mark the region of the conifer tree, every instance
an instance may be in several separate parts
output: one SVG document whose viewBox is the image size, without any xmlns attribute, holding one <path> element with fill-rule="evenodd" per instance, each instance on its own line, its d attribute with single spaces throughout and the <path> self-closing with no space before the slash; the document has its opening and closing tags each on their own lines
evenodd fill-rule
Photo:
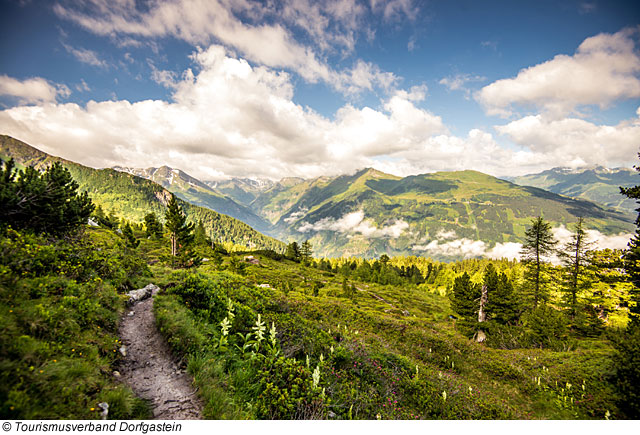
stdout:
<svg viewBox="0 0 640 435">
<path fill-rule="evenodd" d="M 151 213 L 147 214 L 144 218 L 147 236 L 153 238 L 158 239 L 162 238 L 163 228 L 162 223 L 158 219 L 155 213 Z"/>
<path fill-rule="evenodd" d="M 560 254 L 568 273 L 566 282 L 567 302 L 569 306 L 571 319 L 575 317 L 577 310 L 578 297 L 581 290 L 588 286 L 588 282 L 585 279 L 585 270 L 588 266 L 588 261 L 587 252 L 591 247 L 584 226 L 584 219 L 580 217 L 574 227 L 574 232 L 569 242 L 567 242 Z"/>
<path fill-rule="evenodd" d="M 86 192 L 77 193 L 78 185 L 67 170 L 58 161 L 41 173 L 32 167 L 28 167 L 18 172 L 15 167 L 13 159 L 6 162 L 0 160 L 0 223 L 10 225 L 17 229 L 28 229 L 38 233 L 42 232 L 57 236 L 67 235 L 81 228 L 87 221 L 94 209 L 94 205 Z"/>
<path fill-rule="evenodd" d="M 503 324 L 514 323 L 518 318 L 519 305 L 514 290 L 513 285 L 505 273 L 498 274 L 493 265 L 491 263 L 485 271 L 484 284 L 487 288 L 488 296 L 488 301 L 486 305 L 486 309 L 489 319 L 498 323 Z"/>
<path fill-rule="evenodd" d="M 311 258 L 313 253 L 312 246 L 308 239 L 302 243 L 302 244 L 300 248 L 300 257 L 305 261 L 309 261 Z"/>
<path fill-rule="evenodd" d="M 171 253 L 172 257 L 176 257 L 178 255 L 180 248 L 186 247 L 188 245 L 193 241 L 193 236 L 192 232 L 194 228 L 194 223 L 187 223 L 186 216 L 181 208 L 178 204 L 175 195 L 172 194 L 165 216 L 166 222 L 166 227 L 170 237 L 171 247 Z"/>
<path fill-rule="evenodd" d="M 460 316 L 467 320 L 472 320 L 477 317 L 478 309 L 478 304 L 480 296 L 480 287 L 471 282 L 470 277 L 466 271 L 462 275 L 455 278 L 452 292 L 450 294 L 451 308 Z"/>
<path fill-rule="evenodd" d="M 639 215 L 636 219 L 636 232 L 628 244 L 628 248 L 623 257 L 625 269 L 633 286 L 630 297 L 632 302 L 630 306 L 631 319 L 623 337 L 616 343 L 617 353 L 615 360 L 617 373 L 616 381 L 621 398 L 619 406 L 626 414 L 627 418 L 634 419 L 640 418 L 640 360 L 640 208 L 638 208 Z M 629 188 L 620 188 L 621 193 L 631 199 L 635 199 L 637 204 L 640 204 L 640 185 Z M 640 167 L 636 166 L 635 169 L 640 172 Z"/>
<path fill-rule="evenodd" d="M 287 258 L 294 261 L 299 261 L 301 256 L 299 245 L 294 241 L 287 245 L 285 256 Z"/>
<path fill-rule="evenodd" d="M 521 249 L 522 261 L 526 267 L 524 278 L 530 289 L 532 296 L 533 309 L 537 308 L 538 304 L 545 302 L 548 298 L 545 286 L 546 281 L 545 276 L 545 260 L 547 256 L 553 252 L 557 243 L 551 231 L 551 225 L 541 217 L 532 220 L 532 226 L 525 231 L 525 242 Z"/>
<path fill-rule="evenodd" d="M 200 221 L 199 219 L 198 223 L 195 228 L 194 233 L 194 241 L 195 245 L 200 246 L 208 246 L 209 244 L 204 226 L 201 219 Z"/>
<path fill-rule="evenodd" d="M 122 226 L 122 234 L 126 241 L 128 247 L 134 248 L 135 249 L 138 245 L 139 247 L 140 242 L 135 236 L 132 229 L 131 225 L 127 222 Z"/>
</svg>

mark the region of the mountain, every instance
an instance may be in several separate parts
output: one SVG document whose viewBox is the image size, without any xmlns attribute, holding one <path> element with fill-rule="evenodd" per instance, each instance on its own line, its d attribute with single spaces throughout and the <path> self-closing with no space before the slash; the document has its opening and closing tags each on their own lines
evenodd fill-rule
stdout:
<svg viewBox="0 0 640 435">
<path fill-rule="evenodd" d="M 0 158 L 12 158 L 21 166 L 33 166 L 43 168 L 57 161 L 61 162 L 69 171 L 78 184 L 80 191 L 87 191 L 94 203 L 103 207 L 106 212 L 114 212 L 119 216 L 135 222 L 141 222 L 146 214 L 153 211 L 163 220 L 166 205 L 170 197 L 170 192 L 157 183 L 135 175 L 110 169 L 94 169 L 47 154 L 25 143 L 5 135 L 0 135 Z M 259 249 L 273 249 L 281 252 L 285 247 L 282 242 L 262 234 L 243 222 L 210 209 L 178 200 L 190 221 L 202 220 L 206 230 L 218 241 L 234 243 Z"/>
<path fill-rule="evenodd" d="M 141 169 L 115 166 L 113 169 L 151 180 L 159 184 L 180 198 L 190 203 L 211 209 L 218 212 L 235 218 L 249 225 L 259 231 L 268 234 L 271 226 L 265 219 L 257 215 L 247 206 L 239 204 L 210 186 L 193 177 L 181 170 L 163 166 L 159 168 L 153 168 Z"/>
<path fill-rule="evenodd" d="M 275 183 L 268 179 L 256 178 L 232 178 L 232 179 L 220 181 L 205 181 L 204 183 L 221 194 L 225 195 L 232 199 L 236 202 L 243 205 L 248 206 L 263 192 L 269 189 L 275 185 Z"/>
<path fill-rule="evenodd" d="M 537 173 L 516 177 L 504 178 L 519 185 L 537 187 L 570 197 L 592 201 L 625 212 L 634 213 L 637 206 L 634 201 L 627 198 L 620 194 L 619 187 L 631 187 L 638 183 L 636 170 L 628 168 L 615 168 L 611 169 L 598 166 L 597 167 L 574 169 L 559 167 Z"/>
<path fill-rule="evenodd" d="M 417 254 L 444 259 L 462 255 L 473 256 L 481 254 L 498 243 L 522 242 L 525 230 L 532 218 L 541 215 L 555 226 L 568 225 L 576 221 L 578 216 L 584 216 L 589 228 L 608 234 L 633 231 L 633 217 L 626 213 L 605 208 L 588 201 L 572 199 L 534 187 L 521 186 L 476 171 L 442 172 L 400 178 L 372 169 L 364 169 L 354 174 L 335 177 L 323 177 L 285 185 L 280 182 L 256 198 L 251 205 L 252 209 L 274 224 L 274 233 L 282 239 L 299 240 L 310 239 L 318 255 L 335 256 L 352 255 L 376 257 L 384 253 L 391 255 Z"/>
</svg>

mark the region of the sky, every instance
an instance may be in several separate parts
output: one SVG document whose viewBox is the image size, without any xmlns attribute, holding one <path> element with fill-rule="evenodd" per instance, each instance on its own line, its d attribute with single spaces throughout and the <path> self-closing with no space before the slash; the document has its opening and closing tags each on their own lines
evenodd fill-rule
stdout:
<svg viewBox="0 0 640 435">
<path fill-rule="evenodd" d="M 473 169 L 497 176 L 517 176 L 560 166 L 631 166 L 637 163 L 640 140 L 640 6 L 634 1 L 575 1 L 313 0 L 85 0 L 0 0 L 0 134 L 8 134 L 48 153 L 94 167 L 128 166 L 142 168 L 169 165 L 203 180 L 246 177 L 279 179 L 286 176 L 312 177 L 345 174 L 367 167 L 402 176 L 438 171 Z"/>
</svg>

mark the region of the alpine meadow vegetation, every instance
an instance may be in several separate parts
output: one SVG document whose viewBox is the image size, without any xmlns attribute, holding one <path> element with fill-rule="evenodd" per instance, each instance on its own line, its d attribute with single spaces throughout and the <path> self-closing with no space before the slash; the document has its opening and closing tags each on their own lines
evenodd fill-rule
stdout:
<svg viewBox="0 0 640 435">
<path fill-rule="evenodd" d="M 264 239 L 246 232 L 234 242 L 217 234 L 203 217 L 172 195 L 161 208 L 149 208 L 134 218 L 120 214 L 106 202 L 97 207 L 60 166 L 37 172 L 15 170 L 11 163 L 3 163 L 1 199 L 3 216 L 0 237 L 0 377 L 0 415 L 6 419 L 100 418 L 99 403 L 109 403 L 109 418 L 132 419 L 150 417 L 150 404 L 138 398 L 112 374 L 121 358 L 118 325 L 128 299 L 125 293 L 152 282 L 162 288 L 152 302 L 157 327 L 193 379 L 207 419 L 625 419 L 638 417 L 638 275 L 638 234 L 625 251 L 590 250 L 584 231 L 589 219 L 579 220 L 572 228 L 574 236 L 568 245 L 555 245 L 547 222 L 540 216 L 525 229 L 524 261 L 475 258 L 447 263 L 416 256 L 314 258 L 313 241 L 306 239 L 264 246 Z M 35 219 L 12 220 L 10 211 L 38 213 L 42 194 L 57 198 Z M 565 261 L 550 262 L 552 254 Z"/>
</svg>

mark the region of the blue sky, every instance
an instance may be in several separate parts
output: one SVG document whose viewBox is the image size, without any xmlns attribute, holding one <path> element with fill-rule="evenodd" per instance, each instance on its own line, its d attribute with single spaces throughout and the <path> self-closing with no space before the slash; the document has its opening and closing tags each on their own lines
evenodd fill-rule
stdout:
<svg viewBox="0 0 640 435">
<path fill-rule="evenodd" d="M 149 2 L 128 0 L 54 1 L 0 1 L 0 133 L 12 135 L 45 151 L 95 167 L 118 165 L 142 167 L 166 165 L 177 167 L 205 180 L 235 176 L 267 177 L 336 175 L 369 166 L 401 176 L 443 170 L 474 169 L 500 176 L 530 173 L 556 166 L 630 166 L 636 162 L 640 135 L 640 8 L 632 1 L 543 1 L 529 2 L 497 1 L 332 0 L 328 1 L 178 0 Z"/>
</svg>

